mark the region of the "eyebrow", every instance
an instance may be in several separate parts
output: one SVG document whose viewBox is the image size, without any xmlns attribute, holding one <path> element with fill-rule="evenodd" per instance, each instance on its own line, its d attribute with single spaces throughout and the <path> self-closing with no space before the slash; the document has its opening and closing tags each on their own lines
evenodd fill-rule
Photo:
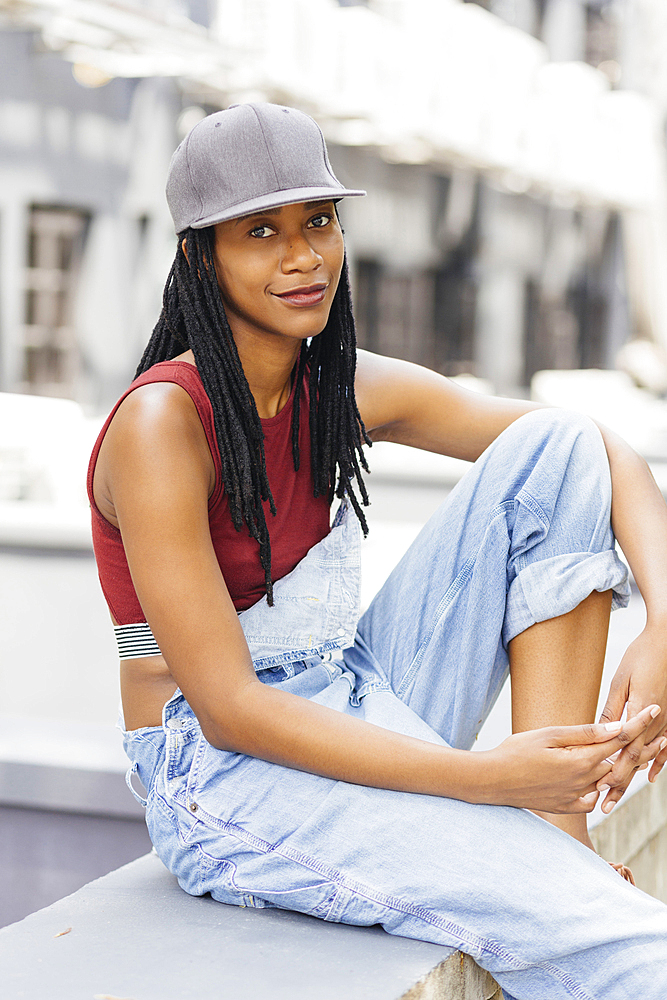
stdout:
<svg viewBox="0 0 667 1000">
<path fill-rule="evenodd" d="M 235 226 L 243 223 L 247 223 L 254 218 L 262 218 L 274 214 L 279 214 L 285 206 L 277 206 L 279 207 L 262 210 L 240 217 L 235 220 Z M 330 204 L 334 198 L 324 199 L 304 203 L 306 210 L 310 210 Z"/>
</svg>

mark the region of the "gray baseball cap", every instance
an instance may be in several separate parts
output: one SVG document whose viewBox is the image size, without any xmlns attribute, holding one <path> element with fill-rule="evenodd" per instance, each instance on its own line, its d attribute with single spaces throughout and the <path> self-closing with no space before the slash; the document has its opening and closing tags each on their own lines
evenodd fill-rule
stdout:
<svg viewBox="0 0 667 1000">
<path fill-rule="evenodd" d="M 322 132 L 312 118 L 296 109 L 267 103 L 251 103 L 234 106 L 206 117 L 193 128 L 173 154 L 167 178 L 166 195 L 177 234 L 189 227 L 202 228 L 233 218 L 293 203 L 366 195 L 364 190 L 348 190 L 337 180 L 330 165 Z"/>
</svg>

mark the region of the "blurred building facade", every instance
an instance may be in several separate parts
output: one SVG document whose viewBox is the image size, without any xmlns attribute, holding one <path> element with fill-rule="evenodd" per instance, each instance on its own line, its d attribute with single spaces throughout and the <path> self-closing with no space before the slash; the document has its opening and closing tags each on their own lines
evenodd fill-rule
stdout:
<svg viewBox="0 0 667 1000">
<path fill-rule="evenodd" d="M 75 398 L 94 411 L 104 411 L 128 383 L 155 321 L 175 242 L 162 190 L 171 152 L 197 118 L 239 100 L 265 99 L 294 104 L 315 115 L 327 135 L 334 167 L 343 181 L 367 188 L 369 197 L 343 207 L 361 345 L 454 374 L 466 371 L 491 379 L 500 391 L 521 392 L 538 368 L 611 367 L 618 349 L 630 336 L 667 337 L 666 313 L 645 263 L 665 227 L 654 221 L 662 183 L 655 98 L 621 90 L 630 30 L 621 0 L 369 0 L 368 4 L 328 0 L 199 0 L 111 5 L 91 0 L 87 20 L 64 0 L 59 16 L 39 0 L 19 6 L 0 2 L 0 325 L 0 389 Z"/>
</svg>

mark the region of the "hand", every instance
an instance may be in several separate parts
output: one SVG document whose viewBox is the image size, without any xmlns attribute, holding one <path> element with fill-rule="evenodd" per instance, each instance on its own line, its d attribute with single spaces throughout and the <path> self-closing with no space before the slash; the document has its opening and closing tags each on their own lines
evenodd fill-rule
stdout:
<svg viewBox="0 0 667 1000">
<path fill-rule="evenodd" d="M 610 687 L 609 696 L 599 721 L 605 723 L 619 720 L 627 706 L 627 716 L 633 716 L 653 702 L 667 707 L 667 638 L 664 633 L 647 627 L 631 645 L 623 658 Z M 642 733 L 618 755 L 611 773 L 598 783 L 598 791 L 609 791 L 601 808 L 608 814 L 621 798 L 638 769 L 643 769 L 652 761 L 649 780 L 654 782 L 667 760 L 667 710 L 663 709 Z"/>
<path fill-rule="evenodd" d="M 486 752 L 488 764 L 487 784 L 482 801 L 527 808 L 552 813 L 585 813 L 593 810 L 600 794 L 596 785 L 613 770 L 607 758 L 638 740 L 660 712 L 659 706 L 654 704 L 647 707 L 623 724 L 619 722 L 563 727 L 551 727 L 512 735 L 494 750 Z"/>
</svg>

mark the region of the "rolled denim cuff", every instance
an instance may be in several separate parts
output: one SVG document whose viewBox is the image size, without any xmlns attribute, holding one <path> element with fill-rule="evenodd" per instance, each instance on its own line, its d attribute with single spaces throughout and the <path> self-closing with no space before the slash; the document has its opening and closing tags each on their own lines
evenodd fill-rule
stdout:
<svg viewBox="0 0 667 1000">
<path fill-rule="evenodd" d="M 513 580 L 508 591 L 505 618 L 503 628 L 503 641 L 506 647 L 510 640 L 533 624 L 565 614 L 572 610 L 593 591 L 612 590 L 612 610 L 628 605 L 630 593 L 627 569 L 614 550 L 610 549 L 595 553 L 586 552 L 561 554 L 532 563 L 521 570 Z"/>
</svg>

